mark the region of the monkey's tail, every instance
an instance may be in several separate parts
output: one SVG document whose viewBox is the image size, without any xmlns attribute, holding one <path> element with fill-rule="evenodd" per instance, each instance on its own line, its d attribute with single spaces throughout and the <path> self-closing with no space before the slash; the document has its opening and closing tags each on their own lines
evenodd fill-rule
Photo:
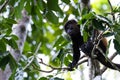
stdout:
<svg viewBox="0 0 120 80">
<path fill-rule="evenodd" d="M 110 60 L 101 53 L 98 53 L 97 58 L 96 58 L 99 62 L 100 60 L 100 64 L 101 63 L 105 66 L 112 69 L 116 70 L 120 70 L 120 64 L 115 64 L 117 63 L 110 62 Z"/>
</svg>

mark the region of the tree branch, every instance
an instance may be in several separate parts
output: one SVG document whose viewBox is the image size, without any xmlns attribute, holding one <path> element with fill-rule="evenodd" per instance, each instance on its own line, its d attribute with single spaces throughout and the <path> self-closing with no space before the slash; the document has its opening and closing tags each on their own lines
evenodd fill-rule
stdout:
<svg viewBox="0 0 120 80">
<path fill-rule="evenodd" d="M 75 66 L 77 67 L 82 64 L 89 61 L 87 60 L 89 59 L 85 59 L 81 61 Z"/>
<path fill-rule="evenodd" d="M 55 70 L 68 70 L 69 68 L 68 67 L 64 68 L 56 68 L 43 62 L 43 61 L 40 57 L 40 62 L 39 63 L 44 65 L 52 69 L 50 70 L 46 71 L 48 70 L 43 70 L 39 69 L 33 65 L 32 65 L 34 69 L 35 69 L 42 72 L 49 73 L 54 71 Z"/>
<path fill-rule="evenodd" d="M 110 0 L 108 0 L 109 6 L 110 4 L 111 14 L 113 18 L 113 22 L 115 20 L 115 16 L 113 10 L 112 4 L 111 4 Z"/>
</svg>

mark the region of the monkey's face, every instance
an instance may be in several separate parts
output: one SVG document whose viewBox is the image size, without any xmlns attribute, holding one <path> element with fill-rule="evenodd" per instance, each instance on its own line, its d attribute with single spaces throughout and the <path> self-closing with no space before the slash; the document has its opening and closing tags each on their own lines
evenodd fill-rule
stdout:
<svg viewBox="0 0 120 80">
<path fill-rule="evenodd" d="M 77 24 L 70 24 L 66 26 L 65 29 L 66 33 L 70 35 L 71 36 L 78 36 L 76 35 L 80 34 L 80 30 Z"/>
</svg>

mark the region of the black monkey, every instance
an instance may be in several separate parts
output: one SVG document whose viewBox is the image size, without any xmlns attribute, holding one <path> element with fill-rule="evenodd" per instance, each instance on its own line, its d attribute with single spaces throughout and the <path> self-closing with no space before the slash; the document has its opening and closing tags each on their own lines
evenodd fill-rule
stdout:
<svg viewBox="0 0 120 80">
<path fill-rule="evenodd" d="M 91 41 L 93 40 L 88 40 L 88 42 L 84 43 L 83 38 L 83 37 L 80 32 L 80 24 L 79 26 L 75 20 L 69 20 L 64 26 L 64 28 L 66 32 L 70 37 L 72 41 L 73 47 L 73 59 L 72 63 L 69 64 L 69 71 L 72 71 L 74 67 L 75 67 L 79 60 L 80 56 L 80 49 L 78 48 L 81 48 L 82 52 L 84 52 L 87 56 L 91 57 L 91 52 L 94 46 L 93 42 Z M 109 68 L 117 70 L 116 69 L 114 66 L 116 66 L 119 70 L 120 68 L 120 64 L 118 64 L 112 63 L 112 64 L 107 60 L 109 59 L 105 59 L 107 58 L 97 49 L 95 49 L 94 52 L 95 56 L 96 55 L 95 59 L 96 59 L 104 65 Z M 105 38 L 104 38 L 100 41 L 99 45 L 98 45 L 103 52 L 106 53 L 107 47 L 107 42 Z"/>
<path fill-rule="evenodd" d="M 84 44 L 83 39 L 83 38 L 80 33 L 80 28 L 76 21 L 75 20 L 71 20 L 69 21 L 65 24 L 64 28 L 66 32 L 71 38 L 73 45 L 73 59 L 72 63 L 69 64 L 70 70 L 69 68 L 70 72 L 76 65 L 79 60 L 80 56 L 80 52 L 79 47 L 80 47 Z"/>
</svg>

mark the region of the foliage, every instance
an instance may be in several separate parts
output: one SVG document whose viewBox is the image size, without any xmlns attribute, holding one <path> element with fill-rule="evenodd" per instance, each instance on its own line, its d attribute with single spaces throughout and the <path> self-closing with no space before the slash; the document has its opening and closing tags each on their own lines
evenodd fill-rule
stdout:
<svg viewBox="0 0 120 80">
<path fill-rule="evenodd" d="M 63 80 L 63 79 L 56 77 L 54 76 L 56 75 L 50 74 L 53 76 L 40 76 L 40 74 L 43 74 L 38 70 L 34 69 L 33 65 L 39 69 L 43 68 L 39 65 L 39 59 L 37 55 L 44 55 L 49 57 L 49 64 L 55 67 L 67 66 L 71 61 L 72 59 L 71 48 L 71 44 L 68 44 L 69 40 L 69 37 L 64 34 L 63 25 L 64 27 L 65 22 L 69 19 L 72 14 L 77 21 L 78 19 L 79 24 L 83 25 L 83 30 L 84 40 L 86 41 L 89 34 L 85 31 L 87 31 L 87 27 L 86 26 L 90 25 L 92 23 L 94 26 L 94 28 L 99 29 L 105 31 L 103 36 L 114 36 L 114 46 L 118 53 L 120 54 L 120 49 L 119 51 L 120 45 L 120 17 L 116 16 L 114 20 L 112 17 L 115 17 L 111 14 L 106 13 L 104 9 L 100 6 L 107 3 L 107 11 L 110 11 L 110 8 L 108 8 L 109 4 L 107 2 L 97 3 L 99 6 L 93 5 L 93 9 L 94 8 L 96 12 L 91 12 L 87 14 L 83 15 L 80 14 L 79 8 L 80 4 L 79 5 L 79 0 L 73 0 L 73 2 L 70 1 L 72 0 L 9 0 L 8 4 L 2 9 L 1 10 L 0 15 L 1 13 L 0 20 L 0 68 L 4 70 L 8 62 L 13 71 L 13 73 L 10 79 L 12 80 L 16 77 L 17 73 L 22 72 L 27 73 L 27 77 L 24 77 L 25 80 L 33 80 L 37 79 L 42 80 L 50 80 L 48 79 L 55 80 Z M 16 48 L 17 48 L 16 42 L 17 38 L 15 35 L 11 35 L 12 29 L 13 24 L 16 24 L 16 18 L 18 21 L 21 17 L 21 12 L 24 8 L 28 13 L 31 17 L 32 22 L 31 25 L 32 30 L 28 32 L 27 40 L 26 40 L 21 60 L 19 63 L 19 67 L 18 65 L 13 58 L 6 48 L 6 45 L 8 45 L 15 49 Z M 115 7 L 115 9 L 111 12 L 115 14 L 120 14 L 120 7 Z M 0 0 L 0 5 L 2 5 L 3 4 L 5 0 Z M 42 46 L 38 47 L 38 45 L 40 42 Z M 36 53 L 36 48 L 39 48 L 38 52 Z M 57 74 L 59 74 L 61 70 L 58 70 Z M 103 15 L 99 15 L 96 13 L 99 13 Z M 31 64 L 30 65 L 26 67 L 27 64 Z M 109 28 L 105 28 L 106 25 Z M 43 60 L 44 62 L 44 57 Z"/>
</svg>

